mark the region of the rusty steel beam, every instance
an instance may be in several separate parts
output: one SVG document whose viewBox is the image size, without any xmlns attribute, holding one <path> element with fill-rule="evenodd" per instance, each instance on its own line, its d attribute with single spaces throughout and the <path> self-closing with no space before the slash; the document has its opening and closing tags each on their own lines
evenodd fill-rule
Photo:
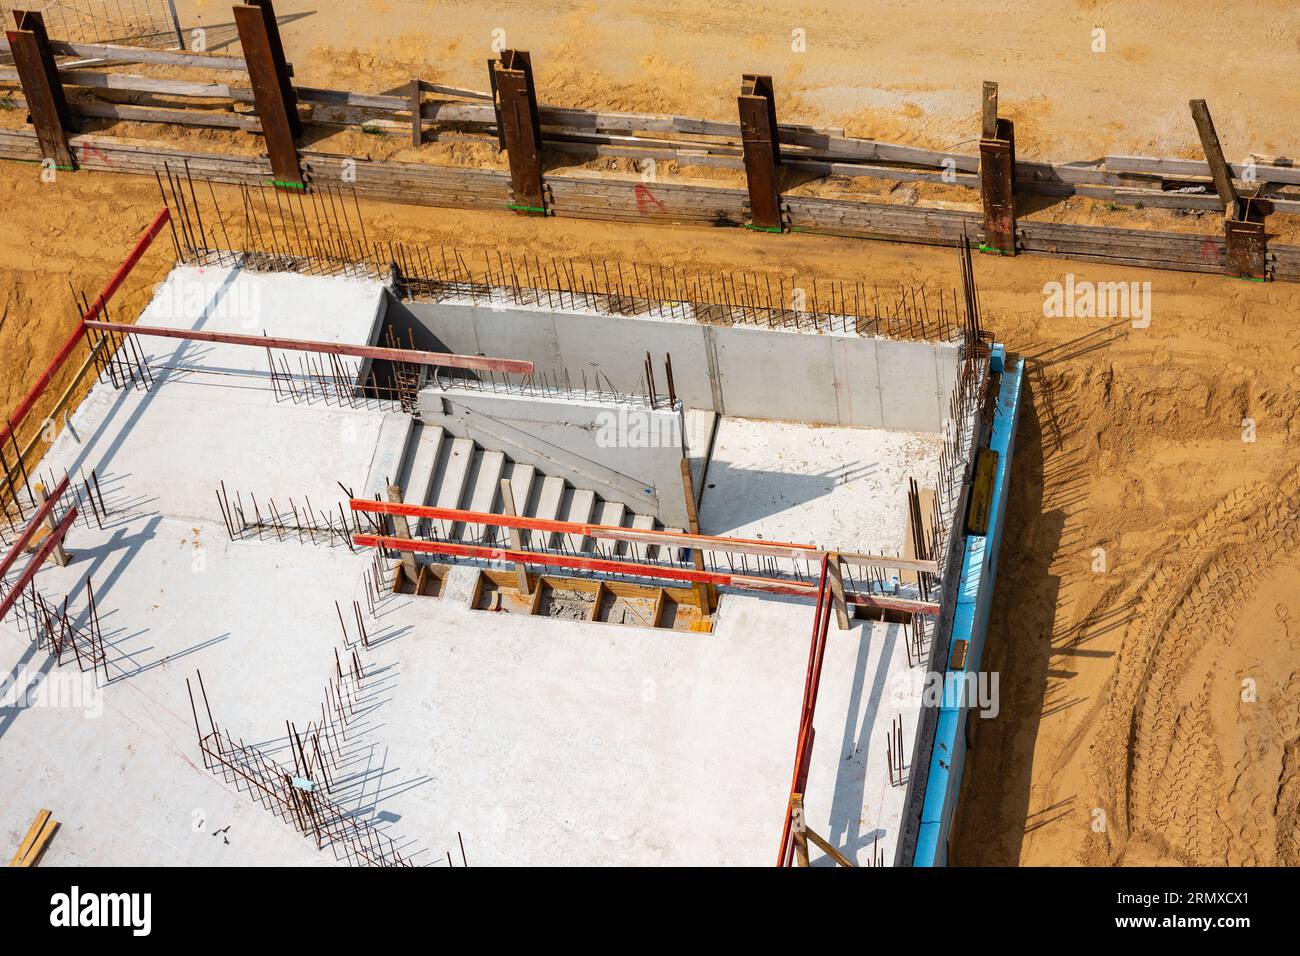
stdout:
<svg viewBox="0 0 1300 956">
<path fill-rule="evenodd" d="M 749 228 L 774 232 L 785 231 L 781 207 L 781 158 L 772 79 L 768 75 L 744 74 L 738 103 L 744 162 L 748 186 L 750 213 Z"/>
<path fill-rule="evenodd" d="M 409 551 L 507 563 L 551 566 L 598 573 L 627 575 L 657 579 L 726 586 L 776 595 L 815 599 L 817 592 L 815 585 L 772 578 L 643 564 L 619 560 L 537 552 L 437 541 L 429 541 L 368 534 L 354 534 L 352 540 L 355 545 L 402 552 Z M 937 603 L 878 595 L 855 594 L 848 597 L 848 603 L 860 606 L 936 616 L 941 612 Z"/>
<path fill-rule="evenodd" d="M 37 12 L 15 10 L 14 16 L 18 28 L 6 34 L 43 159 L 52 160 L 57 168 L 71 171 L 77 168 L 74 154 L 68 142 L 67 133 L 75 130 L 41 14 Z"/>
<path fill-rule="evenodd" d="M 275 63 L 277 79 L 287 110 L 290 128 L 295 138 L 303 136 L 303 128 L 297 108 L 297 95 L 292 83 L 294 71 L 292 65 L 288 63 L 285 55 L 272 0 L 246 0 L 251 5 L 257 6 L 262 9 L 266 32 L 273 59 Z"/>
<path fill-rule="evenodd" d="M 1268 200 L 1246 199 L 1240 204 L 1244 210 L 1243 219 L 1225 219 L 1225 254 L 1224 273 L 1229 276 L 1259 280 L 1266 280 L 1268 276 L 1267 234 L 1264 220 L 1268 207 Z"/>
<path fill-rule="evenodd" d="M 101 321 L 86 321 L 86 328 L 126 335 L 136 335 L 294 351 L 312 352 L 389 361 L 410 364 L 530 375 L 534 370 L 534 364 L 530 361 L 370 346 L 361 346 L 319 341 L 133 325 Z"/>
<path fill-rule="evenodd" d="M 508 154 L 514 200 L 508 206 L 520 214 L 534 216 L 547 214 L 542 166 L 543 143 L 535 87 L 529 54 L 525 51 L 505 50 L 499 60 L 491 61 L 491 76 L 500 140 Z"/>
<path fill-rule="evenodd" d="M 1015 237 L 1016 211 L 1014 127 L 1012 121 L 997 117 L 997 84 L 986 82 L 984 86 L 980 149 L 980 175 L 981 193 L 984 215 L 984 238 L 980 251 L 995 251 L 1013 257 L 1016 253 Z"/>
<path fill-rule="evenodd" d="M 473 524 L 590 537 L 595 539 L 723 552 L 795 560 L 818 561 L 825 552 L 813 545 L 656 530 L 646 530 L 579 522 L 574 522 L 402 503 L 395 503 L 353 498 L 349 503 L 352 511 Z M 884 555 L 838 552 L 842 563 L 858 566 L 873 565 L 899 569 L 938 573 L 936 561 L 901 558 Z"/>
<path fill-rule="evenodd" d="M 270 2 L 235 5 L 233 10 L 254 96 L 255 105 L 272 168 L 274 184 L 281 187 L 303 189 L 304 185 L 298 153 L 296 139 L 301 133 L 301 124 L 297 115 L 295 95 L 288 81 L 288 70 Z"/>
</svg>

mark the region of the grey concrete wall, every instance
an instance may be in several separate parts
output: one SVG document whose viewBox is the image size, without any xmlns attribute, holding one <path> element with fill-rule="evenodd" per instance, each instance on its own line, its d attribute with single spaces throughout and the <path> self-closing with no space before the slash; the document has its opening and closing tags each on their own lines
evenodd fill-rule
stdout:
<svg viewBox="0 0 1300 956">
<path fill-rule="evenodd" d="M 684 431 L 681 412 L 610 403 L 429 387 L 420 392 L 421 420 L 441 426 L 454 436 L 473 439 L 484 447 L 502 452 L 516 462 L 532 465 L 547 476 L 564 478 L 577 488 L 593 491 L 607 500 L 621 502 L 637 513 L 654 515 L 668 527 L 686 528 L 688 519 L 681 472 Z"/>
<path fill-rule="evenodd" d="M 559 313 L 541 310 L 440 303 L 407 302 L 397 307 L 431 336 L 427 346 L 455 352 L 532 360 L 540 372 L 568 373 L 572 382 L 599 372 L 620 392 L 642 392 L 644 355 L 649 350 L 661 377 L 664 353 L 671 354 L 677 395 L 688 406 L 737 417 L 939 433 L 957 373 L 957 346 L 858 337 L 853 335 L 800 333 L 741 326 L 707 326 L 668 320 Z M 662 393 L 666 384 L 658 377 L 657 386 Z"/>
</svg>

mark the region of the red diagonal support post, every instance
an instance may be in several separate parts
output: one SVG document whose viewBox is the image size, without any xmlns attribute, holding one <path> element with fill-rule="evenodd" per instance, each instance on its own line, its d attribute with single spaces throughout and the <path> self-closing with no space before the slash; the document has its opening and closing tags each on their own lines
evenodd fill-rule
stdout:
<svg viewBox="0 0 1300 956">
<path fill-rule="evenodd" d="M 780 193 L 781 183 L 781 159 L 772 80 L 770 76 L 745 74 L 738 101 L 744 160 L 748 186 L 750 211 L 749 227 L 757 230 L 784 232 Z"/>
<path fill-rule="evenodd" d="M 532 361 L 350 344 L 333 342 L 171 328 L 88 320 L 84 324 L 86 328 L 126 335 L 166 338 L 291 351 L 310 352 L 447 368 L 457 368 L 528 375 L 534 374 L 535 367 Z"/>
<path fill-rule="evenodd" d="M 998 88 L 996 83 L 984 82 L 983 93 L 982 126 L 980 145 L 980 165 L 981 193 L 984 215 L 984 237 L 981 250 L 1011 256 L 1016 255 L 1015 240 L 1016 215 L 1015 202 L 1015 161 L 1014 128 L 1012 121 L 998 117 Z"/>
<path fill-rule="evenodd" d="M 71 113 L 66 100 L 41 14 L 37 12 L 14 10 L 14 16 L 18 28 L 6 34 L 43 159 L 53 160 L 58 168 L 68 170 L 76 169 L 75 159 L 66 134 L 74 129 Z"/>
<path fill-rule="evenodd" d="M 499 60 L 490 61 L 492 86 L 501 144 L 508 154 L 514 198 L 509 208 L 523 215 L 546 215 L 547 211 L 542 170 L 542 137 L 534 82 L 529 54 L 525 51 L 504 50 Z"/>
<path fill-rule="evenodd" d="M 304 188 L 296 141 L 301 134 L 301 122 L 297 114 L 296 97 L 290 82 L 290 71 L 285 59 L 271 0 L 258 0 L 254 3 L 234 6 L 234 15 L 254 95 L 255 105 L 270 159 L 275 185 L 288 188 Z"/>
</svg>

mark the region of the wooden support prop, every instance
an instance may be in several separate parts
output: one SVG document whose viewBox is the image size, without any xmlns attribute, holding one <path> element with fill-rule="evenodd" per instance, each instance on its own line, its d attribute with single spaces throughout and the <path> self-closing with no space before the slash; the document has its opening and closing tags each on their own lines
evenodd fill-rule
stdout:
<svg viewBox="0 0 1300 956">
<path fill-rule="evenodd" d="M 839 553 L 831 552 L 828 557 L 827 576 L 839 630 L 847 630 L 851 625 L 845 594 L 843 582 L 842 562 Z"/>
<path fill-rule="evenodd" d="M 854 864 L 845 857 L 840 851 L 814 831 L 805 827 L 805 835 L 808 841 L 812 843 L 822 850 L 839 866 L 849 868 L 855 868 Z"/>
<path fill-rule="evenodd" d="M 504 50 L 499 60 L 490 61 L 492 83 L 499 127 L 499 138 L 508 154 L 514 199 L 508 206 L 519 214 L 534 216 L 547 214 L 542 169 L 542 151 L 543 145 L 537 101 L 529 54 L 525 51 Z"/>
<path fill-rule="evenodd" d="M 513 517 L 518 514 L 513 495 L 513 485 L 509 478 L 501 478 L 500 483 L 500 489 L 504 513 Z M 531 591 L 531 584 L 525 563 L 520 562 L 515 565 L 518 579 L 518 591 L 524 596 L 528 596 Z M 508 535 L 512 550 L 520 553 L 524 550 L 521 531 L 517 528 L 508 528 Z"/>
<path fill-rule="evenodd" d="M 61 541 L 55 544 L 51 557 L 55 564 L 61 567 L 66 567 L 70 562 L 69 556 Z M 37 484 L 35 488 L 36 496 L 39 504 L 43 505 L 50 500 L 50 496 L 43 484 Z M 51 534 L 57 530 L 58 524 L 52 513 L 47 513 L 46 523 Z"/>
<path fill-rule="evenodd" d="M 745 74 L 738 99 L 743 155 L 748 186 L 750 213 L 748 227 L 757 230 L 781 233 L 785 228 L 781 207 L 781 157 L 772 80 L 770 76 Z"/>
<path fill-rule="evenodd" d="M 687 508 L 688 530 L 692 535 L 699 535 L 700 531 L 694 486 L 689 460 L 683 456 L 680 463 L 684 494 Z M 708 616 L 716 609 L 717 603 L 716 587 L 698 582 L 694 587 L 697 603 L 703 615 Z M 705 566 L 703 553 L 701 548 L 691 548 L 692 562 L 697 571 L 705 571 Z"/>
<path fill-rule="evenodd" d="M 984 214 L 984 237 L 981 250 L 1011 256 L 1016 255 L 1015 240 L 1016 219 L 1015 200 L 1015 155 L 1013 122 L 997 117 L 998 91 L 996 83 L 984 82 L 982 124 L 980 147 L 980 174 L 981 192 Z"/>
<path fill-rule="evenodd" d="M 423 144 L 422 109 L 422 98 L 423 86 L 419 77 L 411 79 L 410 108 L 412 116 L 412 145 L 418 147 Z"/>
<path fill-rule="evenodd" d="M 535 366 L 529 361 L 371 346 L 349 345 L 329 342 L 227 333 L 207 332 L 201 330 L 164 328 L 97 321 L 86 321 L 85 328 L 114 332 L 120 335 L 137 335 L 295 351 L 312 352 L 374 359 L 411 364 L 531 375 Z"/>
<path fill-rule="evenodd" d="M 305 188 L 295 139 L 301 135 L 301 123 L 297 113 L 296 98 L 291 85 L 270 0 L 258 0 L 254 3 L 237 5 L 233 9 L 256 106 L 272 167 L 274 186 L 300 190 Z"/>
<path fill-rule="evenodd" d="M 66 100 L 41 13 L 15 10 L 14 15 L 18 29 L 6 33 L 43 160 L 52 160 L 57 168 L 70 171 L 77 169 L 74 155 L 68 141 L 67 133 L 75 130 L 70 109 Z"/>
<path fill-rule="evenodd" d="M 808 836 L 804 818 L 803 793 L 793 793 L 791 799 L 792 832 L 794 845 L 796 867 L 809 867 Z"/>
<path fill-rule="evenodd" d="M 1267 279 L 1267 236 L 1265 228 L 1265 218 L 1271 210 L 1271 203 L 1256 196 L 1243 197 L 1238 194 L 1232 179 L 1231 170 L 1224 157 L 1221 144 L 1205 100 L 1199 99 L 1188 102 L 1219 199 L 1224 212 L 1225 250 L 1224 273 L 1230 276 L 1262 280 Z"/>
<path fill-rule="evenodd" d="M 1224 210 L 1225 220 L 1234 220 L 1239 218 L 1238 197 L 1222 152 L 1222 148 L 1205 100 L 1200 99 L 1188 101 L 1216 190 Z"/>
<path fill-rule="evenodd" d="M 419 571 L 415 557 L 414 552 L 408 550 L 400 552 L 400 572 L 418 593 L 419 587 Z M 408 539 L 412 537 L 407 517 L 399 514 L 390 516 L 392 521 L 395 534 L 400 538 Z M 390 503 L 403 503 L 403 495 L 401 486 L 395 484 L 387 486 L 387 496 Z"/>
</svg>

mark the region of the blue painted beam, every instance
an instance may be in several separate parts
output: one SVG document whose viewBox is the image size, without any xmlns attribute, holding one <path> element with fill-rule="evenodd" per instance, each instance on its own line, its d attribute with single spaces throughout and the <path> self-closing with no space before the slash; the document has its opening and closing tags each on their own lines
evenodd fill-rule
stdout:
<svg viewBox="0 0 1300 956">
<path fill-rule="evenodd" d="M 999 455 L 994 484 L 987 536 L 968 535 L 957 596 L 948 665 L 957 640 L 968 642 L 963 670 L 948 670 L 936 728 L 913 862 L 915 866 L 946 866 L 948 838 L 961 785 L 967 746 L 965 730 L 970 701 L 964 691 L 978 676 L 987 631 L 1005 517 L 1024 369 L 1024 358 L 1013 358 L 1009 361 L 1002 346 L 995 346 L 990 362 L 991 371 L 1003 373 L 988 447 Z"/>
</svg>

